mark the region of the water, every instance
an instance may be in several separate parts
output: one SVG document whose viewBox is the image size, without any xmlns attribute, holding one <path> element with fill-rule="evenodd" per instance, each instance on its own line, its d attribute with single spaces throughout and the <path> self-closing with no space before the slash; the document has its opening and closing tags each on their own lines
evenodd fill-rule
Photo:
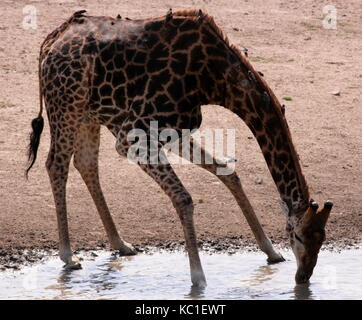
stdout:
<svg viewBox="0 0 362 320">
<path fill-rule="evenodd" d="M 62 262 L 56 257 L 51 257 L 41 264 L 23 268 L 19 271 L 0 272 L 0 299 L 165 299 L 289 299 L 362 299 L 362 249 L 352 249 L 339 252 L 322 251 L 309 285 L 295 285 L 294 278 L 296 264 L 291 251 L 283 251 L 286 262 L 268 266 L 264 254 L 247 252 L 232 254 L 208 254 L 201 251 L 201 257 L 208 284 L 207 288 L 202 291 L 193 290 L 190 285 L 188 258 L 184 252 L 160 252 L 152 254 L 142 254 L 132 257 L 115 257 L 109 252 L 97 252 L 97 257 L 83 254 L 82 270 L 66 271 L 62 268 Z"/>
</svg>

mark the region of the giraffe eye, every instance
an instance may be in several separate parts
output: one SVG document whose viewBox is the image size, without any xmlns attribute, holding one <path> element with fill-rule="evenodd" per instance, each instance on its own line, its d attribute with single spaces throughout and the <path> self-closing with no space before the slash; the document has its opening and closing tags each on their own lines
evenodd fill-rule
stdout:
<svg viewBox="0 0 362 320">
<path fill-rule="evenodd" d="M 240 85 L 243 87 L 248 87 L 249 85 L 249 81 L 246 79 L 244 79 L 240 81 Z"/>
</svg>

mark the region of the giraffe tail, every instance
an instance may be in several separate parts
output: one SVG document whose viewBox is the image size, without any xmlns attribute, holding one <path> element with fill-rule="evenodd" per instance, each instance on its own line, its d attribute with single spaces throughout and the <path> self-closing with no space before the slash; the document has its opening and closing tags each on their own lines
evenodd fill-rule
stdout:
<svg viewBox="0 0 362 320">
<path fill-rule="evenodd" d="M 43 130 L 44 124 L 44 120 L 42 116 L 43 106 L 43 100 L 41 80 L 40 78 L 41 72 L 41 58 L 42 48 L 41 46 L 39 61 L 39 90 L 40 106 L 40 110 L 37 118 L 34 118 L 31 123 L 32 131 L 29 138 L 30 142 L 29 143 L 27 152 L 28 156 L 28 165 L 25 171 L 25 176 L 28 180 L 28 174 L 35 162 L 37 157 L 37 153 L 40 142 L 40 137 Z"/>
<path fill-rule="evenodd" d="M 28 180 L 28 173 L 30 169 L 31 169 L 35 162 L 37 157 L 37 153 L 40 141 L 40 137 L 43 130 L 44 124 L 44 120 L 42 116 L 41 115 L 38 117 L 33 119 L 31 123 L 32 128 L 32 132 L 30 134 L 30 141 L 28 147 L 28 166 L 25 172 L 25 175 Z"/>
</svg>

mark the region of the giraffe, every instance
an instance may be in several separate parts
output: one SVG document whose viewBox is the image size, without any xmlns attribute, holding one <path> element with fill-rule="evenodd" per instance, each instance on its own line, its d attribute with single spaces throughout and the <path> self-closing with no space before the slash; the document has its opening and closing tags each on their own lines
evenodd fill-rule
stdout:
<svg viewBox="0 0 362 320">
<path fill-rule="evenodd" d="M 55 202 L 59 235 L 59 255 L 69 269 L 81 268 L 78 258 L 72 252 L 69 238 L 66 203 L 66 185 L 69 167 L 72 156 L 74 165 L 83 179 L 96 205 L 112 248 L 124 255 L 136 255 L 136 250 L 119 235 L 108 208 L 99 182 L 98 167 L 98 157 L 100 138 L 100 126 L 106 126 L 116 139 L 116 151 L 124 158 L 131 145 L 126 136 L 133 129 L 141 129 L 149 134 L 150 121 L 158 121 L 159 129 L 172 128 L 179 132 L 183 129 L 198 129 L 202 121 L 201 106 L 206 104 L 219 105 L 230 110 L 243 120 L 256 138 L 281 198 L 281 203 L 286 216 L 286 228 L 297 263 L 296 283 L 308 282 L 317 261 L 318 253 L 325 238 L 325 226 L 333 204 L 328 200 L 320 210 L 316 201 L 311 199 L 285 116 L 284 109 L 260 73 L 253 68 L 246 54 L 231 44 L 212 17 L 199 10 L 170 12 L 161 17 L 138 20 L 86 15 L 86 10 L 74 12 L 70 18 L 46 37 L 40 49 L 39 66 L 40 109 L 38 117 L 33 119 L 29 148 L 29 164 L 26 171 L 26 176 L 35 162 L 44 122 L 42 115 L 44 99 L 51 135 L 50 149 L 46 163 Z M 169 164 L 154 164 L 150 163 L 138 163 L 139 167 L 155 180 L 172 201 L 182 225 L 189 259 L 192 285 L 198 287 L 206 287 L 206 281 L 199 256 L 193 217 L 194 208 L 192 198 Z M 214 157 L 211 164 L 202 161 L 199 166 L 216 175 L 232 193 L 252 230 L 259 246 L 266 254 L 270 263 L 282 262 L 283 258 L 274 248 L 265 233 L 246 195 L 236 172 L 226 175 L 217 175 L 218 161 Z M 200 146 L 203 158 L 212 156 Z M 162 143 L 158 143 L 157 148 L 163 156 Z"/>
</svg>

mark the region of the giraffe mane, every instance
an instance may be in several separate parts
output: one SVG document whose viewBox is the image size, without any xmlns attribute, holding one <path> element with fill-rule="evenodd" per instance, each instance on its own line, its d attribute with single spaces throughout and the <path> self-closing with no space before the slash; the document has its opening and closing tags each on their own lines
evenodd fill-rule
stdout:
<svg viewBox="0 0 362 320">
<path fill-rule="evenodd" d="M 196 19 L 200 17 L 200 13 L 202 14 L 202 18 L 204 22 L 205 22 L 210 26 L 217 36 L 223 40 L 223 41 L 231 50 L 242 62 L 246 62 L 245 56 L 240 50 L 240 49 L 233 44 L 231 44 L 228 37 L 216 23 L 213 16 L 209 15 L 208 13 L 202 12 L 200 11 L 202 10 L 181 10 L 183 11 L 178 11 L 172 14 L 174 16 L 195 17 Z"/>
</svg>

